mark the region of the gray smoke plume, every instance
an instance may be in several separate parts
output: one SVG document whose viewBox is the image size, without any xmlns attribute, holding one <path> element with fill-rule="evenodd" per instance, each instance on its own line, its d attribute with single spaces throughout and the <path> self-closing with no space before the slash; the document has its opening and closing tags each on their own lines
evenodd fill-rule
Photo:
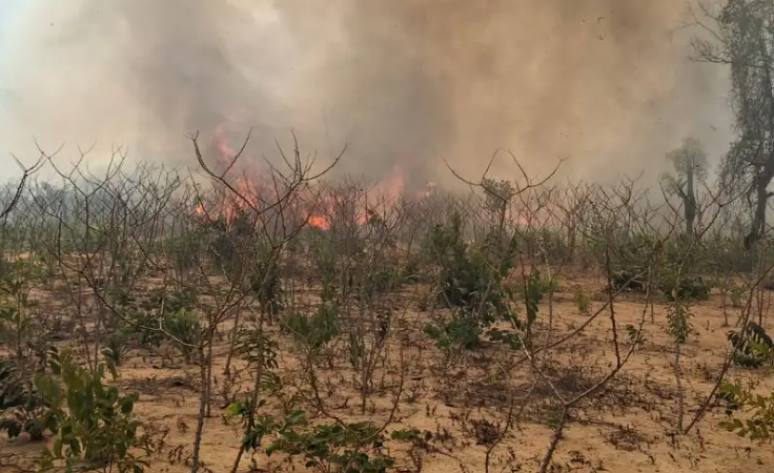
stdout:
<svg viewBox="0 0 774 473">
<path fill-rule="evenodd" d="M 559 157 L 570 156 L 564 172 L 583 179 L 611 179 L 649 169 L 652 177 L 661 169 L 664 153 L 690 134 L 704 140 L 715 156 L 724 151 L 729 135 L 725 70 L 690 62 L 688 40 L 697 30 L 680 27 L 690 20 L 684 3 L 672 0 L 285 0 L 79 0 L 55 3 L 32 0 L 6 44 L 6 66 L 15 72 L 5 86 L 14 96 L 5 107 L 1 138 L 19 154 L 29 150 L 32 134 L 52 149 L 61 141 L 86 145 L 96 141 L 106 150 L 113 141 L 130 145 L 136 158 L 193 164 L 186 135 L 200 129 L 206 137 L 222 131 L 237 145 L 249 127 L 256 126 L 250 155 L 276 155 L 275 138 L 287 145 L 291 128 L 296 131 L 304 150 L 328 159 L 350 143 L 338 172 L 363 174 L 372 179 L 384 179 L 400 167 L 410 187 L 422 186 L 428 181 L 453 182 L 441 158 L 472 179 L 483 170 L 495 150 L 510 150 L 531 173 L 546 173 Z M 500 177 L 515 176 L 510 158 L 501 153 L 493 169 Z"/>
</svg>

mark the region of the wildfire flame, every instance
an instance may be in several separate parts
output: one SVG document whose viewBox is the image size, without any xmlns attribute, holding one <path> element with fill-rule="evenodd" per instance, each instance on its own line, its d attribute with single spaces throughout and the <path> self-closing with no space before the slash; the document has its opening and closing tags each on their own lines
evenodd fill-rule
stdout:
<svg viewBox="0 0 774 473">
<path fill-rule="evenodd" d="M 255 191 L 257 183 L 245 176 L 235 179 L 232 185 L 242 196 L 252 202 L 246 202 L 237 198 L 215 205 L 216 209 L 207 209 L 203 203 L 196 206 L 193 211 L 197 215 L 223 217 L 227 222 L 231 222 L 248 203 L 257 204 L 258 199 Z M 324 193 L 318 196 L 302 196 L 302 200 L 306 200 L 312 203 L 308 208 L 300 211 L 302 217 L 309 226 L 322 230 L 329 230 L 331 226 L 330 216 L 334 214 L 335 204 L 333 196 Z M 365 194 L 367 200 L 374 196 L 383 196 L 389 199 L 394 199 L 404 195 L 406 176 L 404 168 L 401 164 L 397 164 L 388 178 L 380 182 Z M 239 152 L 230 145 L 226 132 L 221 126 L 214 131 L 214 141 L 219 154 L 224 164 L 228 165 L 232 163 Z M 357 210 L 356 220 L 358 224 L 366 224 L 368 220 L 368 213 L 365 207 Z M 432 194 L 435 184 L 430 182 L 425 189 L 416 196 L 420 200 L 426 198 Z"/>
<path fill-rule="evenodd" d="M 328 230 L 331 228 L 331 224 L 328 218 L 323 216 L 315 215 L 309 215 L 307 218 L 307 223 L 311 226 L 323 230 Z"/>
</svg>

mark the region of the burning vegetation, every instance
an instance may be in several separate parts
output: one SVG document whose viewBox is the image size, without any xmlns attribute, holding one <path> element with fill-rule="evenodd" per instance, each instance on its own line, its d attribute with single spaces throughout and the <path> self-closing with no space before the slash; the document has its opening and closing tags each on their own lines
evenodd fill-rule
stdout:
<svg viewBox="0 0 774 473">
<path fill-rule="evenodd" d="M 706 138 L 689 134 L 700 125 L 680 126 L 688 112 L 645 126 L 658 113 L 702 109 L 710 88 L 694 67 L 672 68 L 675 0 L 523 1 L 426 0 L 307 2 L 285 0 L 269 11 L 298 33 L 283 48 L 332 53 L 292 64 L 299 72 L 280 78 L 237 67 L 232 55 L 254 52 L 251 37 L 223 46 L 226 28 L 250 16 L 246 0 L 101 1 L 83 0 L 65 51 L 83 34 L 99 33 L 116 40 L 128 58 L 109 83 L 116 100 L 96 101 L 113 108 L 123 94 L 141 96 L 145 152 L 167 150 L 166 132 L 188 126 L 212 133 L 187 142 L 201 173 L 130 161 L 119 147 L 99 175 L 82 157 L 68 170 L 38 142 L 41 157 L 0 200 L 0 471 L 211 472 L 306 471 L 332 473 L 691 471 L 770 471 L 774 454 L 748 442 L 774 440 L 773 340 L 768 321 L 774 277 L 774 236 L 768 223 L 774 173 L 774 4 L 769 0 L 729 0 L 698 26 L 714 30 L 691 44 L 700 58 L 729 70 L 736 135 L 714 174 Z M 308 104 L 342 104 L 331 116 L 333 135 L 363 138 L 354 148 L 318 160 L 295 140 L 265 158 L 268 124 L 252 130 L 240 146 L 230 130 L 252 117 L 224 113 L 242 107 L 272 116 L 275 94 L 296 99 L 285 117 L 313 120 Z M 601 178 L 607 161 L 580 161 L 597 180 L 562 171 L 572 160 L 543 158 L 570 143 L 587 152 L 612 154 L 629 168 L 642 157 L 664 156 L 661 176 L 613 183 Z M 520 148 L 477 162 L 478 146 L 503 137 L 514 138 Z M 440 172 L 422 159 L 450 150 L 459 153 Z M 564 126 L 578 130 L 573 139 L 561 140 L 553 133 Z M 63 108 L 47 105 L 45 117 L 55 122 Z M 678 83 L 687 100 L 671 102 Z M 586 137 L 580 121 L 594 124 Z M 52 177 L 35 181 L 44 168 Z"/>
<path fill-rule="evenodd" d="M 405 170 L 401 165 L 396 165 L 391 174 L 385 179 L 367 187 L 353 182 L 335 185 L 340 188 L 349 187 L 359 195 L 354 201 L 344 201 L 331 185 L 314 187 L 304 186 L 292 197 L 293 208 L 297 218 L 309 226 L 321 230 L 330 230 L 334 217 L 345 215 L 358 225 L 366 225 L 370 218 L 380 214 L 400 200 L 420 203 L 433 195 L 436 185 L 431 181 L 419 192 L 407 193 Z M 218 128 L 214 134 L 214 146 L 216 157 L 215 169 L 221 170 L 219 176 L 234 191 L 231 195 L 222 193 L 207 203 L 199 202 L 191 212 L 208 220 L 222 219 L 228 224 L 246 211 L 263 211 L 269 206 L 279 189 L 279 182 L 264 178 L 272 172 L 271 165 L 243 158 L 244 146 L 239 150 L 233 147 L 222 128 Z"/>
</svg>

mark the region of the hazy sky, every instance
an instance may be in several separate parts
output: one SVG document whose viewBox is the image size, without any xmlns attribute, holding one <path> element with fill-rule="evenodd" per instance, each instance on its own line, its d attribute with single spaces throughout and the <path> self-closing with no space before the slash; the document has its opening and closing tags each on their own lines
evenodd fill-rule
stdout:
<svg viewBox="0 0 774 473">
<path fill-rule="evenodd" d="M 13 115 L 9 110 L 18 98 L 12 90 L 13 72 L 12 65 L 15 61 L 13 57 L 20 52 L 11 46 L 11 38 L 19 36 L 19 18 L 24 16 L 30 8 L 34 8 L 32 4 L 39 4 L 46 0 L 0 0 L 0 124 L 4 124 L 13 119 Z M 9 132 L 0 129 L 0 184 L 8 178 L 21 174 L 18 166 L 12 158 L 11 153 L 16 153 L 22 162 L 35 163 L 36 154 L 32 143 L 29 139 L 27 149 L 18 149 L 10 143 L 15 141 L 14 137 L 9 136 Z"/>
<path fill-rule="evenodd" d="M 27 6 L 34 3 L 40 3 L 42 0 L 0 0 L 0 87 L 4 85 L 9 72 L 7 67 L 12 61 L 9 57 L 14 53 L 6 47 L 8 38 L 12 37 L 19 32 L 14 28 L 18 26 L 18 17 L 24 15 Z"/>
<path fill-rule="evenodd" d="M 0 89 L 5 85 L 4 77 L 7 74 L 6 65 L 9 62 L 5 60 L 6 56 L 5 39 L 10 35 L 9 29 L 13 27 L 14 21 L 13 15 L 17 13 L 22 2 L 21 0 L 0 0 Z"/>
<path fill-rule="evenodd" d="M 8 25 L 11 25 L 13 21 L 11 15 L 13 15 L 22 3 L 22 0 L 0 0 L 0 42 L 5 35 Z"/>
<path fill-rule="evenodd" d="M 211 135 L 218 130 L 238 142 L 249 127 L 257 125 L 251 155 L 276 154 L 274 137 L 288 138 L 291 127 L 299 134 L 303 150 L 327 158 L 347 143 L 351 146 L 338 170 L 384 180 L 400 167 L 416 186 L 453 180 L 440 157 L 471 178 L 482 170 L 495 149 L 510 149 L 531 172 L 548 171 L 559 157 L 571 157 L 571 177 L 582 179 L 615 179 L 647 169 L 657 177 L 665 153 L 691 134 L 706 143 L 714 160 L 725 151 L 730 135 L 731 116 L 726 105 L 727 74 L 719 67 L 689 62 L 691 30 L 684 27 L 686 1 L 671 0 L 309 0 L 0 0 L 0 181 L 16 169 L 8 153 L 27 161 L 35 160 L 34 135 L 49 151 L 66 142 L 61 161 L 75 160 L 79 146 L 98 145 L 89 163 L 105 163 L 115 142 L 130 146 L 131 156 L 180 163 L 192 160 L 186 134 L 198 130 Z M 504 157 L 499 178 L 518 174 Z"/>
</svg>

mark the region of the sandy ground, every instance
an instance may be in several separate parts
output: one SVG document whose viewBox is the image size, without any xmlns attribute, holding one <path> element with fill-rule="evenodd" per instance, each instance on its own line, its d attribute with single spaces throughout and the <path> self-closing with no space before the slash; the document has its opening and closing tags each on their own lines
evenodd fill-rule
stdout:
<svg viewBox="0 0 774 473">
<path fill-rule="evenodd" d="M 689 435 L 673 435 L 677 421 L 677 391 L 673 367 L 674 349 L 665 331 L 665 306 L 656 304 L 653 324 L 649 310 L 645 315 L 645 341 L 605 389 L 579 404 L 558 446 L 551 471 L 558 472 L 757 472 L 772 471 L 774 455 L 770 446 L 758 446 L 717 426 L 724 417 L 723 407 L 715 406 Z M 427 318 L 420 312 L 410 312 L 406 316 L 409 337 L 415 350 L 404 357 L 407 372 L 395 423 L 386 430 L 409 427 L 433 433 L 432 451 L 414 451 L 410 456 L 407 446 L 388 441 L 389 450 L 397 459 L 396 471 L 417 471 L 419 461 L 425 473 L 484 472 L 485 448 L 474 439 L 475 418 L 503 419 L 513 393 L 520 420 L 495 450 L 490 472 L 537 471 L 550 442 L 558 411 L 547 384 L 538 382 L 528 403 L 521 400 L 532 384 L 527 362 L 503 372 L 504 355 L 487 348 L 460 361 L 448 371 L 439 367 L 441 357 L 419 328 Z M 151 430 L 164 437 L 150 472 L 187 472 L 198 408 L 197 367 L 162 367 L 145 353 L 134 353 L 122 368 L 121 387 L 142 394 L 136 412 Z M 615 354 L 609 313 L 600 314 L 578 335 L 548 353 L 545 373 L 567 399 L 593 385 L 613 369 Z M 693 306 L 695 333 L 684 348 L 685 424 L 689 423 L 712 388 L 728 346 L 719 296 Z M 331 414 L 347 419 L 370 419 L 378 423 L 389 415 L 400 368 L 387 364 L 383 378 L 369 398 L 366 415 L 360 415 L 359 398 L 346 357 L 341 354 L 331 367 L 320 367 L 322 401 Z M 237 421 L 226 422 L 221 416 L 226 344 L 221 340 L 216 349 L 215 390 L 211 418 L 206 420 L 201 455 L 206 468 L 217 473 L 230 471 L 242 437 Z M 558 294 L 553 304 L 557 338 L 581 326 L 589 317 L 579 314 L 570 293 Z M 630 295 L 614 304 L 619 340 L 628 340 L 626 324 L 637 325 L 643 316 L 643 302 Z M 290 341 L 282 336 L 279 374 L 292 392 L 300 377 Z M 291 467 L 278 456 L 268 461 L 261 453 L 243 458 L 239 471 L 291 471 Z M 0 440 L 0 451 L 32 458 L 40 446 L 21 438 L 15 441 Z M 734 368 L 729 377 L 759 381 L 762 390 L 774 388 L 765 368 L 753 372 Z M 231 392 L 250 386 L 246 371 Z M 740 311 L 729 308 L 732 324 Z M 544 318 L 549 308 L 544 304 L 541 310 Z M 302 467 L 293 466 L 292 471 L 305 471 Z"/>
</svg>

